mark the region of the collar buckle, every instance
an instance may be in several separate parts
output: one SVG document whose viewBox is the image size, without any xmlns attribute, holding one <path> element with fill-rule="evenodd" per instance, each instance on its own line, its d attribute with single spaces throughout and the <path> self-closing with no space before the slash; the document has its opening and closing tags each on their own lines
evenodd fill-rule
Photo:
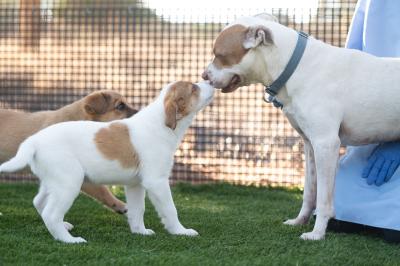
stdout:
<svg viewBox="0 0 400 266">
<path fill-rule="evenodd" d="M 270 85 L 269 86 L 265 86 L 265 94 L 270 94 L 268 95 L 276 96 L 276 94 L 277 94 L 275 90 L 272 89 Z"/>
<path fill-rule="evenodd" d="M 268 87 L 266 87 L 265 90 L 263 97 L 263 100 L 267 103 L 271 103 L 277 108 L 283 108 L 283 104 L 277 100 L 275 96 L 277 94 L 275 93 L 273 94 L 268 92 Z"/>
</svg>

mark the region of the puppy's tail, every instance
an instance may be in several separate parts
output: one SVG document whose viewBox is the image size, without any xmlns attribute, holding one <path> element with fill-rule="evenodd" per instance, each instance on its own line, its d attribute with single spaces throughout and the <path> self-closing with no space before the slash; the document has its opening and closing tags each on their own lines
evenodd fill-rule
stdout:
<svg viewBox="0 0 400 266">
<path fill-rule="evenodd" d="M 14 172 L 22 169 L 26 167 L 32 160 L 35 154 L 35 149 L 33 143 L 29 137 L 28 139 L 21 144 L 15 157 L 6 162 L 1 165 L 0 166 L 0 172 Z"/>
</svg>

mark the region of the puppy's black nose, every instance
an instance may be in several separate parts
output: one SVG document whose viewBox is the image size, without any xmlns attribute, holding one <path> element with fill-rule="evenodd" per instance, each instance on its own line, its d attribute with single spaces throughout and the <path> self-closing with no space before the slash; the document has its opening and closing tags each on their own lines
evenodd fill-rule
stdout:
<svg viewBox="0 0 400 266">
<path fill-rule="evenodd" d="M 208 71 L 204 71 L 202 74 L 202 78 L 205 80 L 209 80 L 209 78 L 207 72 Z"/>
</svg>

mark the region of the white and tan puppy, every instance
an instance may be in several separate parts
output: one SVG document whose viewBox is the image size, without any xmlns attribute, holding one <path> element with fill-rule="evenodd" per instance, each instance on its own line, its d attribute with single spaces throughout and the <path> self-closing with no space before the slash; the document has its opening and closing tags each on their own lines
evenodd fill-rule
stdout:
<svg viewBox="0 0 400 266">
<path fill-rule="evenodd" d="M 100 90 L 91 93 L 83 98 L 57 110 L 36 112 L 32 113 L 12 110 L 0 109 L 0 164 L 15 156 L 19 146 L 26 138 L 47 127 L 54 124 L 69 121 L 89 120 L 106 122 L 118 119 L 128 118 L 137 112 L 126 100 L 122 95 L 114 91 L 106 90 Z M 116 198 L 106 186 L 92 184 L 85 181 L 82 187 L 82 191 L 97 199 L 118 213 L 126 213 L 125 204 Z"/>
<path fill-rule="evenodd" d="M 312 232 L 302 234 L 302 239 L 318 240 L 324 237 L 328 221 L 334 214 L 333 198 L 334 188 L 334 179 L 337 166 L 340 145 L 360 145 L 400 139 L 400 59 L 379 58 L 356 50 L 334 47 L 310 37 L 300 62 L 292 76 L 276 97 L 283 105 L 282 110 L 292 125 L 303 138 L 305 144 L 306 176 L 302 208 L 296 218 L 284 222 L 290 225 L 306 224 L 315 207 L 317 218 Z M 269 85 L 282 73 L 294 50 L 298 36 L 297 32 L 278 23 L 272 15 L 263 14 L 252 17 L 241 18 L 226 27 L 216 39 L 214 47 L 215 58 L 203 74 L 203 78 L 209 80 L 213 86 L 221 88 L 223 92 L 231 92 L 242 86 L 257 83 Z"/>
<path fill-rule="evenodd" d="M 84 121 L 60 123 L 47 128 L 30 137 L 22 143 L 15 157 L 0 166 L 0 172 L 12 172 L 29 165 L 31 169 L 40 179 L 40 189 L 33 202 L 35 207 L 40 214 L 47 228 L 54 238 L 63 242 L 72 243 L 86 242 L 83 238 L 72 236 L 68 231 L 70 224 L 63 222 L 64 216 L 77 196 L 84 180 L 98 184 L 118 184 L 125 185 L 129 224 L 132 232 L 146 235 L 155 233 L 151 230 L 146 228 L 143 222 L 145 190 L 154 205 L 166 229 L 172 234 L 188 235 L 193 236 L 199 234 L 194 230 L 183 227 L 178 219 L 177 211 L 174 205 L 169 185 L 169 177 L 173 164 L 173 156 L 196 113 L 211 102 L 215 89 L 206 83 L 175 82 L 166 86 L 156 100 L 131 118 L 108 123 Z"/>
</svg>

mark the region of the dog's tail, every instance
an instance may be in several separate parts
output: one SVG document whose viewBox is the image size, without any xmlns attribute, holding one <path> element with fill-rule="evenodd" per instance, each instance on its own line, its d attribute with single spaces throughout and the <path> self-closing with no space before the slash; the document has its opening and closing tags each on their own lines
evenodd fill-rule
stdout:
<svg viewBox="0 0 400 266">
<path fill-rule="evenodd" d="M 14 172 L 22 169 L 26 167 L 32 160 L 35 154 L 35 149 L 32 140 L 29 138 L 23 142 L 20 146 L 16 155 L 16 156 L 1 165 L 0 166 L 0 173 L 3 172 Z"/>
</svg>

